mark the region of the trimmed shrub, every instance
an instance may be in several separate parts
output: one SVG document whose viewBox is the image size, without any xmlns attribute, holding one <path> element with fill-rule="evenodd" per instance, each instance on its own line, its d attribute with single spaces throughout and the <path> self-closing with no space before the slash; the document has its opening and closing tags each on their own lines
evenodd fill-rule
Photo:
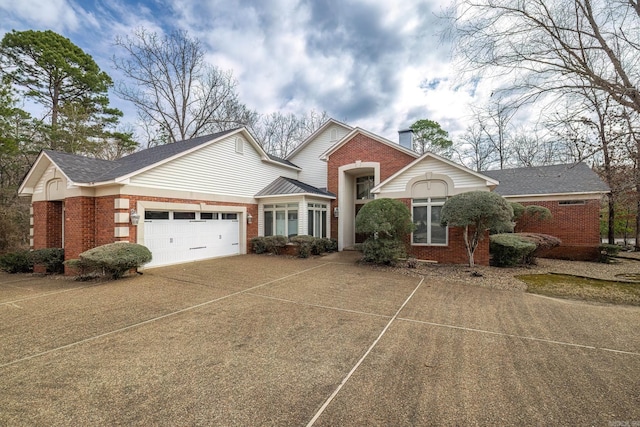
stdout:
<svg viewBox="0 0 640 427">
<path fill-rule="evenodd" d="M 115 279 L 121 278 L 130 269 L 137 268 L 151 261 L 152 255 L 148 248 L 142 245 L 125 242 L 117 242 L 104 245 L 91 249 L 80 254 L 80 260 L 81 268 L 87 270 L 102 271 L 102 274 Z"/>
<path fill-rule="evenodd" d="M 257 254 L 261 254 L 267 252 L 267 245 L 265 239 L 265 238 L 266 237 L 258 236 L 251 239 L 251 243 L 253 252 Z"/>
<path fill-rule="evenodd" d="M 264 238 L 265 243 L 266 247 L 266 251 L 278 255 L 281 249 L 285 247 L 288 242 L 288 237 L 281 235 L 276 235 L 272 236 L 268 236 Z"/>
<path fill-rule="evenodd" d="M 298 245 L 298 257 L 303 258 L 308 258 L 313 252 L 313 247 L 316 241 L 316 240 L 313 236 L 305 235 L 299 235 L 290 237 L 290 242 Z"/>
<path fill-rule="evenodd" d="M 529 265 L 533 265 L 535 262 L 535 258 L 539 256 L 543 252 L 558 246 L 561 244 L 561 240 L 557 237 L 545 234 L 537 233 L 515 233 L 515 235 L 519 237 L 536 245 L 536 249 L 529 255 L 523 260 L 525 264 Z"/>
<path fill-rule="evenodd" d="M 56 274 L 60 274 L 64 273 L 64 248 L 47 248 L 45 249 L 39 249 L 31 252 L 31 257 L 34 264 L 40 264 L 46 266 L 46 273 Z"/>
<path fill-rule="evenodd" d="M 404 237 L 415 229 L 411 219 L 411 213 L 405 204 L 398 200 L 394 199 L 383 198 L 374 200 L 366 204 L 361 208 L 356 217 L 356 233 L 365 233 L 369 236 L 362 246 L 365 261 L 380 264 L 392 264 L 406 255 Z"/>
<path fill-rule="evenodd" d="M 536 244 L 526 240 L 516 234 L 508 233 L 503 234 L 490 235 L 490 252 L 492 256 L 492 265 L 499 267 L 512 267 L 524 263 L 525 259 L 530 256 L 536 249 Z"/>
<path fill-rule="evenodd" d="M 338 249 L 338 243 L 337 239 L 322 238 L 325 242 L 325 247 L 327 252 L 336 252 Z"/>
<path fill-rule="evenodd" d="M 474 254 L 480 240 L 484 238 L 485 232 L 489 230 L 506 230 L 512 227 L 513 208 L 505 199 L 496 193 L 481 191 L 472 191 L 453 196 L 446 201 L 441 212 L 441 224 L 453 227 L 462 227 L 465 235 L 464 241 L 470 268 L 475 265 Z"/>
<path fill-rule="evenodd" d="M 29 250 L 22 250 L 21 251 L 11 252 L 0 256 L 0 269 L 11 274 L 20 273 L 29 273 L 33 271 L 33 261 Z"/>
<path fill-rule="evenodd" d="M 614 257 L 619 253 L 622 248 L 621 246 L 612 244 L 601 244 L 599 247 L 599 256 L 598 260 L 602 263 L 611 263 Z"/>
<path fill-rule="evenodd" d="M 404 242 L 397 239 L 368 238 L 362 245 L 363 257 L 364 261 L 379 264 L 390 265 L 396 263 L 399 258 L 403 258 L 406 254 Z"/>
</svg>

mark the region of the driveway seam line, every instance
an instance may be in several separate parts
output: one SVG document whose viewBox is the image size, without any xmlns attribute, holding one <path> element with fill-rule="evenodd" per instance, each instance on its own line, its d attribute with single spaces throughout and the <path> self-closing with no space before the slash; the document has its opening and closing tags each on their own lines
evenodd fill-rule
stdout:
<svg viewBox="0 0 640 427">
<path fill-rule="evenodd" d="M 0 305 L 9 305 L 14 303 L 38 298 L 51 295 L 77 290 L 85 289 L 96 286 L 95 284 L 92 285 L 79 287 L 61 290 L 49 292 L 30 296 L 10 301 L 0 302 Z"/>
<path fill-rule="evenodd" d="M 308 423 L 306 427 L 311 427 L 318 419 L 341 390 L 355 372 L 375 347 L 381 339 L 402 310 L 409 302 L 424 281 L 424 276 L 415 288 L 399 308 L 364 354 L 356 363 L 347 375 L 346 375 L 338 386 L 331 395 L 327 398 L 323 404 Z"/>
<path fill-rule="evenodd" d="M 240 294 L 247 293 L 253 290 L 315 269 L 328 265 L 330 263 L 326 263 L 320 265 L 278 278 L 256 286 L 229 294 L 221 297 L 191 306 L 172 312 L 130 325 L 114 330 L 90 337 L 52 349 L 21 358 L 4 364 L 0 364 L 0 368 L 3 368 L 55 352 L 60 350 L 64 350 L 85 343 L 132 329 L 160 320 L 214 303 Z"/>
<path fill-rule="evenodd" d="M 617 353 L 619 353 L 640 356 L 640 352 L 632 352 L 593 346 L 560 341 L 534 337 L 517 335 L 506 333 L 459 326 L 423 321 L 414 319 L 398 318 L 398 320 L 403 321 L 434 326 L 471 332 L 477 332 L 485 334 L 516 338 L 524 340 L 535 341 L 566 346 L 595 350 L 599 350 Z"/>
<path fill-rule="evenodd" d="M 391 318 L 392 316 L 366 312 L 341 308 L 315 304 L 308 303 L 276 297 L 250 292 L 246 294 L 262 298 L 291 303 L 294 304 L 307 306 L 326 309 L 346 312 L 365 315 L 375 317 Z"/>
</svg>

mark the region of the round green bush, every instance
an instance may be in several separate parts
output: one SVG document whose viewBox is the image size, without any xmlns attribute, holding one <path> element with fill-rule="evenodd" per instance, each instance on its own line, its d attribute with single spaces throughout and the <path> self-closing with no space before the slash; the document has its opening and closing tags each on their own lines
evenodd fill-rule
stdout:
<svg viewBox="0 0 640 427">
<path fill-rule="evenodd" d="M 490 251 L 492 264 L 498 267 L 510 267 L 523 264 L 526 260 L 536 249 L 536 244 L 529 241 L 518 235 L 510 233 L 490 235 Z"/>
<path fill-rule="evenodd" d="M 129 269 L 137 268 L 151 261 L 152 255 L 148 248 L 142 245 L 125 242 L 118 242 L 104 245 L 91 249 L 80 254 L 80 259 L 83 264 L 93 267 L 96 270 L 102 270 L 104 274 L 116 279 L 121 278 Z"/>
<path fill-rule="evenodd" d="M 28 273 L 33 271 L 33 261 L 29 250 L 22 250 L 21 251 L 11 252 L 0 256 L 0 269 L 11 274 L 20 273 Z"/>
<path fill-rule="evenodd" d="M 47 273 L 60 274 L 64 272 L 64 248 L 46 248 L 44 249 L 38 249 L 31 252 L 31 257 L 34 264 L 40 264 L 45 266 Z"/>
<path fill-rule="evenodd" d="M 259 254 L 265 253 L 267 250 L 267 246 L 265 241 L 265 237 L 261 236 L 258 236 L 251 239 L 251 243 L 252 247 L 254 253 Z"/>
</svg>

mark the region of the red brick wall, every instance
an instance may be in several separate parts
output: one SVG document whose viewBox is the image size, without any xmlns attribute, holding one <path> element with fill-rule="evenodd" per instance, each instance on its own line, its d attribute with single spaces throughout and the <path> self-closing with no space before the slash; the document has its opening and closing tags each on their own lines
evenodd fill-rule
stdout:
<svg viewBox="0 0 640 427">
<path fill-rule="evenodd" d="M 385 144 L 379 142 L 363 134 L 358 134 L 344 145 L 330 155 L 328 162 L 327 172 L 328 174 L 327 179 L 328 191 L 338 194 L 338 170 L 340 166 L 351 164 L 357 161 L 368 162 L 376 162 L 380 163 L 380 180 L 383 181 L 408 164 L 415 160 L 415 158 L 396 149 Z M 331 237 L 338 238 L 338 219 L 331 215 Z M 338 206 L 338 199 L 331 202 L 331 214 L 334 208 Z"/>
<path fill-rule="evenodd" d="M 524 227 L 516 225 L 516 232 L 530 232 L 547 234 L 560 238 L 563 244 L 544 254 L 544 257 L 578 259 L 596 259 L 598 255 L 598 247 L 600 243 L 600 200 L 587 200 L 584 205 L 560 205 L 558 201 L 526 202 L 522 205 L 537 205 L 545 207 L 551 211 L 552 219 L 544 221 L 537 221 L 529 223 Z"/>
<path fill-rule="evenodd" d="M 65 260 L 77 258 L 79 254 L 96 246 L 95 233 L 95 227 L 96 209 L 95 198 L 91 197 L 73 197 L 65 199 L 65 227 L 64 231 L 65 249 Z"/>
<path fill-rule="evenodd" d="M 41 201 L 32 203 L 33 211 L 33 228 L 34 236 L 33 249 L 54 248 L 62 248 L 62 201 Z"/>
</svg>

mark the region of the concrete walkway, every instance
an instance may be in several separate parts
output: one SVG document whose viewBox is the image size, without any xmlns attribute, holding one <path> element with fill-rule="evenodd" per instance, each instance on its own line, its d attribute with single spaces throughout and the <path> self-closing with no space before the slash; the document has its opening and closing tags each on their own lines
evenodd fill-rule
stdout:
<svg viewBox="0 0 640 427">
<path fill-rule="evenodd" d="M 451 284 L 386 272 L 355 264 L 351 253 L 304 260 L 250 255 L 149 270 L 143 275 L 114 282 L 86 283 L 63 279 L 0 275 L 0 425 L 509 425 L 629 425 L 640 420 L 640 308 L 581 304 L 522 293 Z"/>
</svg>

